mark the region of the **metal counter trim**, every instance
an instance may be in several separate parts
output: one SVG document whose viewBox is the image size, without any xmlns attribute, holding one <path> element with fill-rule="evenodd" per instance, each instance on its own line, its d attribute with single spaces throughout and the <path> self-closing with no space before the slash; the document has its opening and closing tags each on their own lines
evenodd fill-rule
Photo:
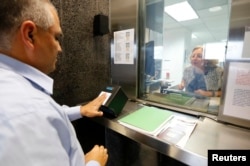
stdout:
<svg viewBox="0 0 250 166">
<path fill-rule="evenodd" d="M 163 141 L 153 136 L 147 135 L 143 133 L 138 132 L 128 128 L 120 124 L 119 124 L 117 120 L 122 116 L 126 115 L 128 113 L 137 109 L 141 106 L 140 105 L 132 103 L 133 102 L 128 102 L 124 109 L 123 113 L 117 118 L 113 119 L 110 119 L 102 117 L 93 118 L 94 121 L 118 133 L 139 143 L 146 145 L 163 154 L 173 158 L 179 161 L 189 165 L 198 166 L 203 165 L 207 165 L 207 157 L 199 155 L 187 150 L 181 148 Z"/>
</svg>

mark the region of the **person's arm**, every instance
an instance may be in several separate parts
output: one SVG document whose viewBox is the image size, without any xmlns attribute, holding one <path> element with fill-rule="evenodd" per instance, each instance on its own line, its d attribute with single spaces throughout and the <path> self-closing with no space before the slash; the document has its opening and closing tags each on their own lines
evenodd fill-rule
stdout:
<svg viewBox="0 0 250 166">
<path fill-rule="evenodd" d="M 72 121 L 82 118 L 82 116 L 79 110 L 80 110 L 81 106 L 69 107 L 65 105 L 63 105 L 63 108 L 67 114 L 68 117 L 70 121 Z"/>
<path fill-rule="evenodd" d="M 183 90 L 185 86 L 184 80 L 183 79 L 179 85 L 178 84 L 178 89 L 181 90 Z"/>
<path fill-rule="evenodd" d="M 203 96 L 212 97 L 220 97 L 221 95 L 221 91 L 220 90 L 216 91 L 207 91 L 200 89 L 196 90 L 195 93 L 196 93 Z"/>
<path fill-rule="evenodd" d="M 90 102 L 86 104 L 81 106 L 80 111 L 81 115 L 84 116 L 89 117 L 93 117 L 102 116 L 103 114 L 103 112 L 101 111 L 99 111 L 99 109 L 102 104 L 105 100 L 107 96 L 106 95 L 104 92 L 103 94 L 95 98 L 95 99 Z"/>
<path fill-rule="evenodd" d="M 69 107 L 65 105 L 63 105 L 63 107 L 68 116 L 70 120 L 71 121 L 73 121 L 82 118 L 84 116 L 89 117 L 93 117 L 102 116 L 103 114 L 103 112 L 101 111 L 99 111 L 99 109 L 103 102 L 105 101 L 106 97 L 105 93 L 100 96 L 96 97 L 95 99 L 88 103 L 84 105 L 72 107 Z"/>
<path fill-rule="evenodd" d="M 105 93 L 101 95 L 100 95 L 90 102 L 84 105 L 72 107 L 63 106 L 68 116 L 71 121 L 81 118 L 82 116 L 91 117 L 102 116 L 103 114 L 103 112 L 99 111 L 99 109 L 102 104 L 105 100 L 106 99 L 106 95 Z M 106 163 L 108 158 L 107 149 L 102 146 L 96 145 L 95 145 L 90 152 L 89 152 L 84 156 L 85 158 L 85 165 L 88 166 L 105 166 Z"/>
<path fill-rule="evenodd" d="M 188 67 L 186 68 L 185 69 L 183 73 L 182 79 L 180 84 L 178 84 L 178 88 L 179 90 L 183 90 L 185 88 L 186 84 L 186 82 L 190 76 L 190 72 L 191 73 L 194 71 L 190 70 L 192 68 Z"/>
</svg>

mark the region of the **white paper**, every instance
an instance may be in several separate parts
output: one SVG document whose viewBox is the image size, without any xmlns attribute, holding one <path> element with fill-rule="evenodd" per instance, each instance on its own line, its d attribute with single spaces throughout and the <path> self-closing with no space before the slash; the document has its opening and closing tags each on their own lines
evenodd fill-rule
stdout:
<svg viewBox="0 0 250 166">
<path fill-rule="evenodd" d="M 230 41 L 229 40 L 228 45 L 226 56 L 226 59 L 240 59 L 242 58 L 243 42 L 244 41 Z"/>
<path fill-rule="evenodd" d="M 224 112 L 222 113 L 225 115 L 234 117 L 242 119 L 246 119 L 249 120 L 250 118 L 250 63 L 238 62 L 232 62 L 229 64 L 228 79 L 227 84 L 225 96 Z"/>
<path fill-rule="evenodd" d="M 165 140 L 170 143 L 174 144 L 180 147 L 184 147 L 186 144 L 195 127 L 197 123 L 197 120 L 189 119 L 181 117 L 175 116 L 166 126 L 164 130 L 158 135 L 158 138 Z"/>
<path fill-rule="evenodd" d="M 114 64 L 134 64 L 134 29 L 130 29 L 126 30 L 118 31 L 114 32 Z"/>
<path fill-rule="evenodd" d="M 103 105 L 105 105 L 109 98 L 110 98 L 111 94 L 111 93 L 103 91 L 101 91 L 99 95 L 100 96 L 105 93 L 106 94 L 106 98 L 102 104 Z"/>
</svg>

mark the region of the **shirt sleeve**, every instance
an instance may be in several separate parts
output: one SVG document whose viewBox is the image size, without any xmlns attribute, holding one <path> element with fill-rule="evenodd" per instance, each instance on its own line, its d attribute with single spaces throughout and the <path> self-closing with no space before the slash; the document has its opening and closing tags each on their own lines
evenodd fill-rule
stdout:
<svg viewBox="0 0 250 166">
<path fill-rule="evenodd" d="M 82 116 L 80 112 L 80 106 L 70 107 L 69 107 L 65 105 L 63 105 L 63 108 L 67 114 L 69 119 L 71 120 L 69 121 L 72 121 L 82 118 Z"/>
<path fill-rule="evenodd" d="M 95 161 L 96 160 L 92 160 L 90 161 L 85 165 L 88 166 L 100 166 L 99 162 Z"/>
</svg>

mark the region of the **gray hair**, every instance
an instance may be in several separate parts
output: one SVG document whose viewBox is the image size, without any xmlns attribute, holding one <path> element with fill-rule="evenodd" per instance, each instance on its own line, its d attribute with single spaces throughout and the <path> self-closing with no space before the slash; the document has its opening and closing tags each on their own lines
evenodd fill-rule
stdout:
<svg viewBox="0 0 250 166">
<path fill-rule="evenodd" d="M 28 20 L 32 21 L 38 26 L 41 28 L 46 30 L 53 25 L 54 21 L 53 16 L 49 9 L 51 7 L 55 8 L 54 7 L 50 1 L 51 0 L 1 0 L 0 7 L 0 49 L 4 50 L 8 50 L 11 49 L 11 42 L 14 34 L 19 27 L 22 23 L 24 21 Z"/>
</svg>

